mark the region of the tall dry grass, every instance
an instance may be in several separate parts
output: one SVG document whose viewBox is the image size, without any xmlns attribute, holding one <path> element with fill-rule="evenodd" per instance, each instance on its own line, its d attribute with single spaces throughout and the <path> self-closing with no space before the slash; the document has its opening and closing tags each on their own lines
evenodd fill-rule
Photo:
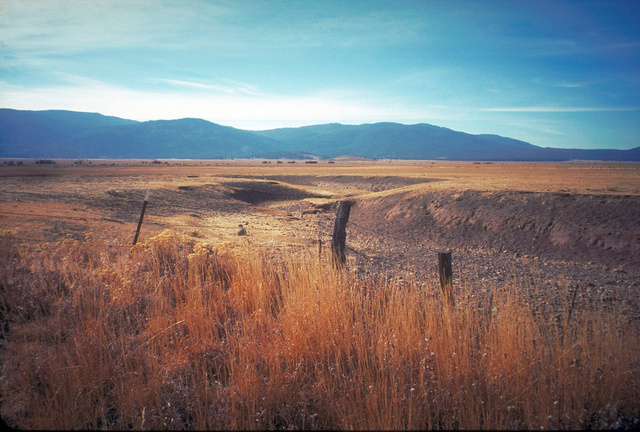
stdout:
<svg viewBox="0 0 640 432">
<path fill-rule="evenodd" d="M 568 304 L 545 309 L 533 303 L 516 281 L 492 290 L 490 303 L 472 296 L 461 296 L 454 308 L 445 308 L 434 295 L 440 288 L 411 281 L 400 284 L 362 278 L 322 265 L 312 252 L 275 258 L 242 246 L 194 244 L 168 230 L 129 251 L 111 248 L 97 240 L 66 241 L 42 253 L 19 249 L 8 234 L 0 237 L 1 310 L 3 323 L 1 393 L 2 419 L 13 427 L 32 429 L 516 429 L 601 428 L 633 426 L 640 416 L 638 327 L 628 321 L 624 310 L 585 305 L 575 308 L 568 323 Z"/>
</svg>

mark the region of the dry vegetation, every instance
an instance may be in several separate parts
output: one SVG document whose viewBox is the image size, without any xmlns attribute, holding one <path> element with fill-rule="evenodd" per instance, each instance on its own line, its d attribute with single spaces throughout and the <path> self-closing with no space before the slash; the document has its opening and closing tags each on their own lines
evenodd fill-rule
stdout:
<svg viewBox="0 0 640 432">
<path fill-rule="evenodd" d="M 237 167 L 144 167 L 146 178 L 134 174 L 141 167 L 28 167 L 49 177 L 7 177 L 1 200 L 4 232 L 0 238 L 0 309 L 2 329 L 0 398 L 2 419 L 12 428 L 35 429 L 532 429 L 637 428 L 640 424 L 640 336 L 637 320 L 626 302 L 573 301 L 568 287 L 560 302 L 545 302 L 541 286 L 511 274 L 503 283 L 485 286 L 488 296 L 474 296 L 480 287 L 460 284 L 454 308 L 442 305 L 434 278 L 405 278 L 401 281 L 351 271 L 337 271 L 327 264 L 327 251 L 277 231 L 289 222 L 311 239 L 323 214 L 296 216 L 283 204 L 258 209 L 234 203 L 227 194 L 244 194 L 242 184 L 250 175 L 267 177 L 282 167 L 281 175 L 298 175 L 309 167 L 251 166 L 239 171 Z M 518 174 L 500 175 L 506 165 L 407 165 L 402 170 L 403 177 L 441 178 L 446 181 L 400 186 L 412 190 L 457 188 L 512 189 L 531 176 L 531 190 L 568 190 L 591 194 L 595 188 L 616 188 L 613 194 L 637 194 L 637 166 L 617 178 L 552 166 L 556 182 L 523 164 Z M 138 245 L 128 248 L 145 188 L 162 202 L 198 215 L 151 212 Z M 382 189 L 376 192 L 326 185 L 294 188 L 292 199 L 323 200 L 393 192 Z M 381 165 L 349 165 L 350 176 L 381 177 L 381 185 L 392 171 Z M 314 176 L 344 174 L 343 166 L 316 166 Z M 249 219 L 249 238 L 227 234 L 244 219 Z M 208 214 L 202 206 L 203 196 L 208 196 L 216 209 Z M 30 217 L 36 229 L 25 242 Z M 263 222 L 274 230 L 255 228 Z M 123 208 L 114 203 L 133 201 Z M 70 170 L 56 177 L 56 170 Z M 27 192 L 29 199 L 15 198 Z M 197 229 L 184 227 L 199 222 Z"/>
<path fill-rule="evenodd" d="M 122 255 L 95 240 L 66 240 L 44 255 L 23 255 L 6 235 L 2 237 L 2 306 L 6 332 L 3 349 L 2 414 L 10 426 L 39 429 L 265 429 L 407 429 L 607 428 L 633 425 L 639 414 L 638 360 L 639 340 L 636 326 L 629 326 L 623 310 L 609 310 L 599 305 L 572 310 L 568 304 L 555 311 L 531 304 L 520 292 L 517 281 L 493 290 L 491 304 L 478 304 L 473 297 L 461 298 L 454 309 L 443 308 L 437 298 L 425 294 L 436 289 L 430 284 L 393 284 L 359 279 L 324 266 L 311 254 L 277 260 L 243 248 L 195 243 L 168 230 Z"/>
</svg>

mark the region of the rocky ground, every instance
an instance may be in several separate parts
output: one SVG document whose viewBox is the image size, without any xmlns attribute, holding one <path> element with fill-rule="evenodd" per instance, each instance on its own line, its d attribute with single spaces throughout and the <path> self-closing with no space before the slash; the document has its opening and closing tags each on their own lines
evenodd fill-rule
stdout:
<svg viewBox="0 0 640 432">
<path fill-rule="evenodd" d="M 485 192 L 468 190 L 455 193 L 439 191 L 429 192 L 420 191 L 404 192 L 379 197 L 355 199 L 347 228 L 347 250 L 351 261 L 361 272 L 384 275 L 400 281 L 415 276 L 422 280 L 437 277 L 437 251 L 451 250 L 453 255 L 454 285 L 457 295 L 481 295 L 495 284 L 514 283 L 520 287 L 534 290 L 547 301 L 558 304 L 569 304 L 577 290 L 576 305 L 594 302 L 622 303 L 629 307 L 636 318 L 640 317 L 640 196 L 620 195 L 521 192 L 517 191 Z M 326 217 L 323 222 L 326 242 L 330 237 L 331 219 Z M 411 184 L 401 180 L 398 185 Z"/>
</svg>

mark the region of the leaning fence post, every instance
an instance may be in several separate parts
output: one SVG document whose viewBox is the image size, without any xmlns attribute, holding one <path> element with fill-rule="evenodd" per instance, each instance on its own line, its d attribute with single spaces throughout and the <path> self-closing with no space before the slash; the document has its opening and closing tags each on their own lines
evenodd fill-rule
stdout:
<svg viewBox="0 0 640 432">
<path fill-rule="evenodd" d="M 333 263 L 336 268 L 342 268 L 346 261 L 345 249 L 346 239 L 346 227 L 353 201 L 339 201 L 336 211 L 336 215 L 331 246 Z"/>
<path fill-rule="evenodd" d="M 442 295 L 443 297 L 443 302 L 450 306 L 454 306 L 452 273 L 452 256 L 451 251 L 442 251 L 438 253 L 438 257 L 439 277 Z"/>
<path fill-rule="evenodd" d="M 148 203 L 150 192 L 150 190 L 147 190 L 144 200 L 140 216 L 135 234 L 132 246 L 135 246 L 137 242 L 141 227 L 146 209 Z"/>
</svg>

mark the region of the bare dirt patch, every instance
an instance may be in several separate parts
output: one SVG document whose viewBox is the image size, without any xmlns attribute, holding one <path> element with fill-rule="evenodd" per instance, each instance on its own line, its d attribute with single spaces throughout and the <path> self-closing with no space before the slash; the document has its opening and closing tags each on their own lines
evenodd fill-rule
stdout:
<svg viewBox="0 0 640 432">
<path fill-rule="evenodd" d="M 518 256 L 527 255 L 548 259 L 571 261 L 592 261 L 613 266 L 627 266 L 630 271 L 640 269 L 640 197 L 627 195 L 591 195 L 560 193 L 540 193 L 511 191 L 497 192 L 465 191 L 460 193 L 435 192 L 426 194 L 406 193 L 375 199 L 364 199 L 358 202 L 358 210 L 354 212 L 354 221 L 365 226 L 375 225 L 380 231 L 401 239 L 419 244 L 437 245 L 441 248 L 472 249 L 487 249 Z"/>
<path fill-rule="evenodd" d="M 312 186 L 329 189 L 356 190 L 374 192 L 385 191 L 401 187 L 429 182 L 438 181 L 438 179 L 430 179 L 410 177 L 393 176 L 389 175 L 383 176 L 367 176 L 349 175 L 327 176 L 304 176 L 278 175 L 276 176 L 259 177 L 264 179 L 275 180 L 295 185 Z"/>
<path fill-rule="evenodd" d="M 234 199 L 245 202 L 252 205 L 264 204 L 272 202 L 299 200 L 315 197 L 323 197 L 321 195 L 310 193 L 301 189 L 297 189 L 287 185 L 286 186 L 276 181 L 257 181 L 243 181 L 225 182 L 224 185 L 232 189 L 229 196 Z"/>
</svg>

